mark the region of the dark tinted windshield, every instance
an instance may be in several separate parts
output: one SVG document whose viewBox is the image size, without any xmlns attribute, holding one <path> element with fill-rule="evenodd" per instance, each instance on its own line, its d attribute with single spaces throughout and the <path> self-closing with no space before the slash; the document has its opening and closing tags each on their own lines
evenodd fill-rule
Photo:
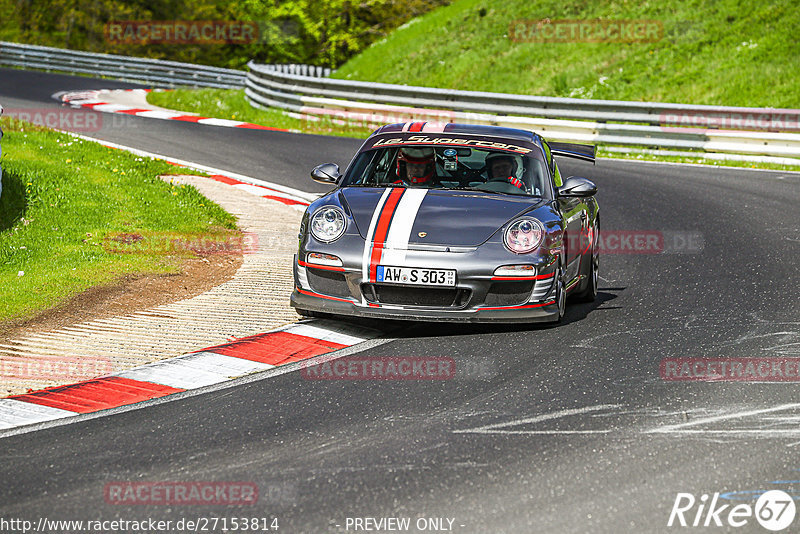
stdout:
<svg viewBox="0 0 800 534">
<path fill-rule="evenodd" d="M 533 151 L 525 155 L 507 151 L 478 148 L 418 145 L 407 147 L 386 147 L 369 150 L 359 155 L 344 180 L 342 186 L 383 187 L 387 186 L 416 187 L 435 189 L 467 189 L 518 195 L 546 196 L 548 191 L 546 187 L 548 175 L 544 161 Z"/>
</svg>

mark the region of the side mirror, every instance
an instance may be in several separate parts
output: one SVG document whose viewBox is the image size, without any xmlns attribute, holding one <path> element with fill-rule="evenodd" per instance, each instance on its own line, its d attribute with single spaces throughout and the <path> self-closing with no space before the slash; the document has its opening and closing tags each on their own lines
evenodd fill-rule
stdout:
<svg viewBox="0 0 800 534">
<path fill-rule="evenodd" d="M 568 178 L 560 188 L 558 188 L 558 196 L 567 197 L 589 197 L 595 195 L 597 192 L 597 186 L 591 181 L 585 178 L 572 176 Z"/>
<path fill-rule="evenodd" d="M 335 184 L 341 176 L 338 165 L 333 163 L 327 163 L 315 167 L 311 172 L 311 176 L 314 181 L 325 184 Z"/>
</svg>

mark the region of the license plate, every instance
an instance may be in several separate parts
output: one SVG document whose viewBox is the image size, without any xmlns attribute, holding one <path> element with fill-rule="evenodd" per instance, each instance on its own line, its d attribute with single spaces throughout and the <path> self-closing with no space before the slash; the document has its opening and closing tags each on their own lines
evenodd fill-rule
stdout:
<svg viewBox="0 0 800 534">
<path fill-rule="evenodd" d="M 451 270 L 416 268 L 398 267 L 378 265 L 377 268 L 377 282 L 418 285 L 445 286 L 455 286 L 456 280 L 456 270 Z"/>
</svg>

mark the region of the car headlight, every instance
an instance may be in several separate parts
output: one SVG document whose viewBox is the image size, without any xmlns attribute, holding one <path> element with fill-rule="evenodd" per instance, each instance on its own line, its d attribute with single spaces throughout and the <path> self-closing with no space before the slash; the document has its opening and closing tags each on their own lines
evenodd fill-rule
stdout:
<svg viewBox="0 0 800 534">
<path fill-rule="evenodd" d="M 543 240 L 545 231 L 541 222 L 533 218 L 525 218 L 512 222 L 505 231 L 504 239 L 504 243 L 509 250 L 517 254 L 523 254 L 528 253 L 539 247 Z"/>
<path fill-rule="evenodd" d="M 324 206 L 316 211 L 311 217 L 310 226 L 311 233 L 316 240 L 326 243 L 332 242 L 338 239 L 344 234 L 346 226 L 346 222 L 344 214 L 340 208 L 333 206 Z"/>
</svg>

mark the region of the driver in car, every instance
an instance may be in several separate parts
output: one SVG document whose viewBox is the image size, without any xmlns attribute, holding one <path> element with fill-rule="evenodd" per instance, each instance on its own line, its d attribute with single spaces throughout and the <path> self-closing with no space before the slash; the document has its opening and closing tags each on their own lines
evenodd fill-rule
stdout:
<svg viewBox="0 0 800 534">
<path fill-rule="evenodd" d="M 435 157 L 433 148 L 427 147 L 415 148 L 407 147 L 401 149 L 397 157 L 397 176 L 402 179 L 395 183 L 403 182 L 409 185 L 416 186 L 430 187 L 434 185 Z"/>
<path fill-rule="evenodd" d="M 486 164 L 490 181 L 505 181 L 515 186 L 520 189 L 525 190 L 525 185 L 523 181 L 516 177 L 518 165 L 515 157 L 507 154 L 497 152 L 486 155 Z"/>
</svg>

